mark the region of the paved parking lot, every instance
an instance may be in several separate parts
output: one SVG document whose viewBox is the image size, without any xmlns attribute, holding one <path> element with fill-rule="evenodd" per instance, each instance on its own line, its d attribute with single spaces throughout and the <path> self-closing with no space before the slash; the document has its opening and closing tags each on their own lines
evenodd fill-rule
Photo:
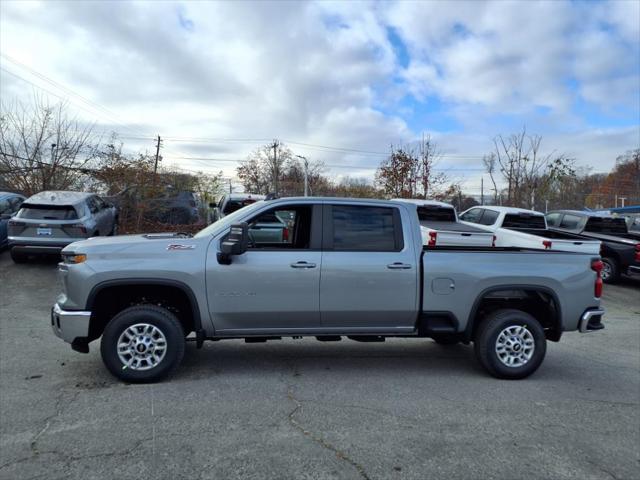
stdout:
<svg viewBox="0 0 640 480">
<path fill-rule="evenodd" d="M 426 339 L 394 340 L 381 344 L 323 343 L 308 339 L 252 344 L 235 341 L 207 343 L 201 351 L 189 345 L 183 365 L 171 380 L 156 385 L 125 385 L 114 380 L 103 368 L 96 343 L 88 355 L 77 354 L 51 334 L 48 312 L 58 292 L 55 262 L 14 265 L 5 251 L 0 256 L 0 479 L 114 478 L 285 478 L 372 479 L 479 478 L 526 479 L 537 478 L 616 479 L 637 478 L 640 470 L 640 279 L 627 279 L 621 286 L 605 286 L 606 331 L 591 335 L 567 334 L 559 344 L 550 343 L 545 363 L 535 375 L 523 381 L 500 381 L 487 376 L 476 364 L 471 346 L 441 347 Z"/>
</svg>

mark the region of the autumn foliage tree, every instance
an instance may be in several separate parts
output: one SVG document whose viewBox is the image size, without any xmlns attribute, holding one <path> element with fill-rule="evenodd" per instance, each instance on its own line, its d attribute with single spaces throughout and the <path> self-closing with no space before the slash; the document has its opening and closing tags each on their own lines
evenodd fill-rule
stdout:
<svg viewBox="0 0 640 480">
<path fill-rule="evenodd" d="M 417 149 L 410 147 L 391 147 L 391 153 L 388 158 L 382 161 L 376 173 L 376 182 L 386 196 L 402 198 L 441 198 L 450 194 L 450 188 L 445 187 L 448 181 L 446 174 L 436 172 L 436 165 L 441 156 L 436 144 L 429 136 L 425 136 L 419 144 Z"/>
</svg>

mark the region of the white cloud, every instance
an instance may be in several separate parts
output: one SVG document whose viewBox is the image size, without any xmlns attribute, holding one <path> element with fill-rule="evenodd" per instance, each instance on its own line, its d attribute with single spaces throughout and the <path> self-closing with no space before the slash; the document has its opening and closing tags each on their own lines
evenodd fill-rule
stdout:
<svg viewBox="0 0 640 480">
<path fill-rule="evenodd" d="M 420 134 L 421 126 L 410 119 L 435 97 L 447 104 L 447 113 L 461 125 L 455 133 L 437 135 L 444 150 L 475 156 L 450 160 L 461 167 L 476 165 L 496 134 L 517 130 L 526 122 L 545 135 L 556 135 L 590 161 L 590 152 L 570 142 L 584 142 L 612 160 L 618 152 L 634 145 L 633 135 L 602 134 L 572 109 L 577 97 L 602 109 L 632 108 L 640 86 L 638 7 L 634 1 L 596 5 L 565 2 L 315 2 L 4 2 L 0 3 L 0 47 L 4 53 L 115 113 L 117 118 L 71 95 L 72 107 L 86 120 L 98 122 L 97 130 L 116 129 L 124 134 L 150 137 L 160 132 L 165 138 L 165 160 L 185 156 L 243 158 L 260 142 L 178 141 L 176 137 L 243 139 L 283 138 L 299 142 L 385 152 L 389 144 L 406 142 Z M 297 151 L 330 164 L 354 165 L 354 173 L 371 172 L 381 158 L 296 145 Z M 31 86 L 2 71 L 1 98 L 29 98 Z M 3 57 L 1 67 L 64 97 L 66 93 Z M 392 27 L 405 43 L 411 60 L 405 70 L 387 34 Z M 125 140 L 130 147 L 152 149 L 152 140 Z M 207 163 L 232 175 L 233 163 Z M 417 102 L 398 104 L 407 94 L 416 98 Z M 201 168 L 202 163 L 180 161 L 189 168 Z M 550 112 L 541 118 L 537 108 L 544 107 Z"/>
</svg>

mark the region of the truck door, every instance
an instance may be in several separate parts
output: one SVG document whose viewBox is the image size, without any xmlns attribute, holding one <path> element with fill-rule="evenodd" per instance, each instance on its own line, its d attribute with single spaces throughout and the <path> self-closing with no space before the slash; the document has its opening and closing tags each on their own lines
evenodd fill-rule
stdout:
<svg viewBox="0 0 640 480">
<path fill-rule="evenodd" d="M 319 303 L 319 288 L 321 265 L 321 205 L 300 204 L 275 207 L 257 214 L 248 221 L 251 241 L 248 251 L 241 255 L 234 256 L 231 265 L 219 265 L 216 259 L 216 253 L 219 249 L 219 241 L 211 242 L 207 263 L 207 289 L 210 314 L 217 332 L 228 334 L 241 334 L 248 329 L 254 334 L 265 334 L 290 333 L 320 326 Z M 264 225 L 279 225 L 278 229 L 272 227 L 266 235 Z"/>
<path fill-rule="evenodd" d="M 417 284 L 419 277 L 410 226 L 402 222 L 400 211 L 397 207 L 336 204 L 324 206 L 322 268 L 320 284 L 320 306 L 322 326 L 349 331 L 373 332 L 378 331 L 399 332 L 413 330 L 416 321 L 418 305 Z"/>
</svg>

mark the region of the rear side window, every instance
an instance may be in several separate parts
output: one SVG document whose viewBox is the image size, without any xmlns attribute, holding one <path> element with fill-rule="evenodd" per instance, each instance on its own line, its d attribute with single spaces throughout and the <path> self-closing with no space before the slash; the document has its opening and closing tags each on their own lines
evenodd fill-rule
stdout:
<svg viewBox="0 0 640 480">
<path fill-rule="evenodd" d="M 385 207 L 351 206 L 334 205 L 332 208 L 333 246 L 334 251 L 399 251 L 403 247 L 400 221 L 397 209 Z"/>
<path fill-rule="evenodd" d="M 516 214 L 506 214 L 502 227 L 505 228 L 536 229 L 545 229 L 546 225 L 544 216 L 540 215 Z"/>
<path fill-rule="evenodd" d="M 499 213 L 495 211 L 491 210 L 484 210 L 483 214 L 478 223 L 479 223 L 483 225 L 493 225 L 496 221 L 499 215 Z"/>
<path fill-rule="evenodd" d="M 478 223 L 482 215 L 483 211 L 482 209 L 477 208 L 473 208 L 461 215 L 460 218 L 461 220 L 474 223 Z"/>
<path fill-rule="evenodd" d="M 578 216 L 569 214 L 565 214 L 561 221 L 560 226 L 561 228 L 570 229 L 574 229 L 578 228 L 578 226 L 582 218 Z"/>
<path fill-rule="evenodd" d="M 627 226 L 625 220 L 622 218 L 612 218 L 592 217 L 588 219 L 585 227 L 585 231 L 597 233 L 627 234 Z"/>
<path fill-rule="evenodd" d="M 23 204 L 21 209 L 18 214 L 17 217 L 25 219 L 44 220 L 68 220 L 79 219 L 76 210 L 71 206 L 43 205 L 33 205 Z"/>
<path fill-rule="evenodd" d="M 420 221 L 438 221 L 455 222 L 456 220 L 455 212 L 453 208 L 442 207 L 438 206 L 422 206 L 417 208 L 418 217 Z"/>
<path fill-rule="evenodd" d="M 225 206 L 223 212 L 226 216 L 227 215 L 234 212 L 248 205 L 255 203 L 256 200 L 252 199 L 246 199 L 242 200 L 229 200 Z"/>
</svg>

